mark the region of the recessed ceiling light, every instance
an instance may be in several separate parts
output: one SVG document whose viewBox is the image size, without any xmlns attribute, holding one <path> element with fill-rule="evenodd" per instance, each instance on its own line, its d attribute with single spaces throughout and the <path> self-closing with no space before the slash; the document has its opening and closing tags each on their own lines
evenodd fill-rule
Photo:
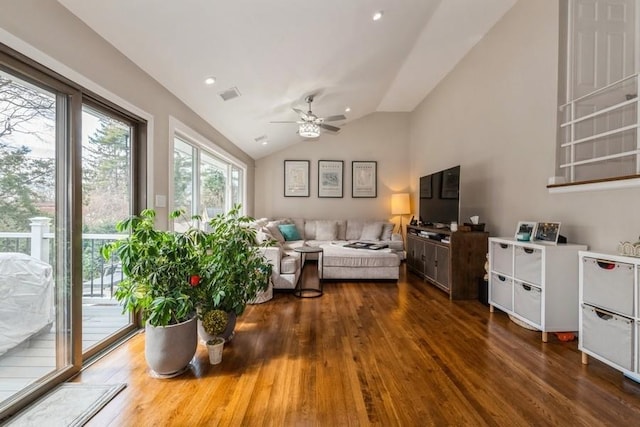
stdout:
<svg viewBox="0 0 640 427">
<path fill-rule="evenodd" d="M 350 107 L 346 107 L 345 110 L 345 112 L 350 112 L 351 110 L 351 108 Z"/>
<path fill-rule="evenodd" d="M 377 21 L 381 19 L 383 15 L 383 11 L 378 11 L 374 13 L 373 18 L 372 16 L 373 21 Z"/>
<path fill-rule="evenodd" d="M 261 143 L 263 146 L 268 144 L 268 141 L 264 140 L 266 141 L 264 141 Z"/>
<path fill-rule="evenodd" d="M 204 82 L 206 83 L 204 84 L 210 85 L 214 84 L 216 80 L 215 79 L 214 77 L 207 77 Z"/>
</svg>

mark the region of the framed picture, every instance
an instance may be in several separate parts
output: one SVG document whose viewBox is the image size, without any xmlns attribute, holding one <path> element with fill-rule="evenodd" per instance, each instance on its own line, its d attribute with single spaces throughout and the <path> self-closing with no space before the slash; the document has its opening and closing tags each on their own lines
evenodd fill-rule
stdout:
<svg viewBox="0 0 640 427">
<path fill-rule="evenodd" d="M 284 197 L 309 197 L 309 176 L 310 162 L 307 160 L 284 160 Z"/>
<path fill-rule="evenodd" d="M 451 170 L 447 170 L 442 172 L 441 177 L 441 182 L 440 197 L 443 199 L 459 199 L 459 174 Z"/>
<path fill-rule="evenodd" d="M 343 198 L 343 161 L 327 160 L 318 160 L 318 198 Z"/>
<path fill-rule="evenodd" d="M 352 198 L 373 198 L 377 197 L 377 161 L 352 161 Z"/>
<path fill-rule="evenodd" d="M 535 229 L 534 239 L 531 239 L 536 241 L 547 242 L 556 244 L 559 236 L 560 222 L 538 222 Z"/>
<path fill-rule="evenodd" d="M 530 238 L 526 240 L 530 240 L 534 238 L 535 232 L 536 222 L 528 221 L 519 221 L 515 233 L 515 238 L 519 240 L 518 236 L 523 233 L 528 233 L 529 237 Z"/>
<path fill-rule="evenodd" d="M 428 175 L 420 178 L 419 184 L 420 198 L 423 199 L 431 199 L 432 197 L 432 175 Z"/>
</svg>

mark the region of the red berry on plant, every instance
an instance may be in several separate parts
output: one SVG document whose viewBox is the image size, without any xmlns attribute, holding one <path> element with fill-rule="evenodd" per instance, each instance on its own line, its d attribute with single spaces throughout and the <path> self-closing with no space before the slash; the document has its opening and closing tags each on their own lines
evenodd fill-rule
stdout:
<svg viewBox="0 0 640 427">
<path fill-rule="evenodd" d="M 189 280 L 190 286 L 194 287 L 198 286 L 198 285 L 200 281 L 200 276 L 196 275 L 191 275 Z"/>
</svg>

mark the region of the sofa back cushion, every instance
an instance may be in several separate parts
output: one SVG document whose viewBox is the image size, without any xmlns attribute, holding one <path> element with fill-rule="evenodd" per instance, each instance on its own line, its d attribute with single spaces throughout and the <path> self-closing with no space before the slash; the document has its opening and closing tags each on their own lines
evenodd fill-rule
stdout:
<svg viewBox="0 0 640 427">
<path fill-rule="evenodd" d="M 381 235 L 383 226 L 383 222 L 371 222 L 364 224 L 361 235 L 359 240 L 368 241 L 376 241 L 380 240 Z"/>
<path fill-rule="evenodd" d="M 346 240 L 381 240 L 390 241 L 393 228 L 393 224 L 387 221 L 371 220 L 363 220 L 351 219 L 347 221 L 346 228 Z M 365 239 L 365 238 L 373 235 L 377 234 L 376 239 Z M 363 231 L 365 231 L 365 226 L 368 226 L 367 234 L 363 236 Z M 378 233 L 378 227 L 380 227 L 380 231 Z"/>
<path fill-rule="evenodd" d="M 330 241 L 337 240 L 338 232 L 338 226 L 337 221 L 327 220 L 326 221 L 322 220 L 323 221 L 316 221 L 315 240 Z"/>
<path fill-rule="evenodd" d="M 304 220 L 304 239 L 309 240 L 326 240 L 324 241 L 333 240 L 345 240 L 346 226 L 346 220 Z M 336 227 L 336 232 L 335 236 L 332 231 L 327 229 L 328 226 L 332 230 L 334 223 Z M 325 233 L 320 233 L 320 237 L 318 237 L 318 232 L 323 228 L 325 229 L 321 231 L 330 231 L 329 235 Z M 334 235 L 334 237 L 327 239 L 322 237 L 330 237 Z"/>
</svg>

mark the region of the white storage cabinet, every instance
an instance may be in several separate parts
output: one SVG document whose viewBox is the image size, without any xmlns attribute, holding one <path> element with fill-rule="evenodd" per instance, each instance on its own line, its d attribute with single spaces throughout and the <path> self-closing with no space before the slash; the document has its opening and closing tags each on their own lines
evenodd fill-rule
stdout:
<svg viewBox="0 0 640 427">
<path fill-rule="evenodd" d="M 513 238 L 489 238 L 489 302 L 491 312 L 496 307 L 542 332 L 542 341 L 547 342 L 549 332 L 560 332 L 577 331 L 579 326 L 577 305 L 578 297 L 578 252 L 587 249 L 586 245 L 572 244 L 547 244 L 539 242 L 520 242 Z"/>
<path fill-rule="evenodd" d="M 624 375 L 640 383 L 640 333 L 638 325 L 640 324 L 640 259 L 631 257 L 584 251 L 579 253 L 579 276 L 580 280 L 579 293 L 580 322 L 579 327 L 579 349 L 582 353 L 582 363 L 587 364 L 589 355 L 623 372 Z"/>
</svg>

